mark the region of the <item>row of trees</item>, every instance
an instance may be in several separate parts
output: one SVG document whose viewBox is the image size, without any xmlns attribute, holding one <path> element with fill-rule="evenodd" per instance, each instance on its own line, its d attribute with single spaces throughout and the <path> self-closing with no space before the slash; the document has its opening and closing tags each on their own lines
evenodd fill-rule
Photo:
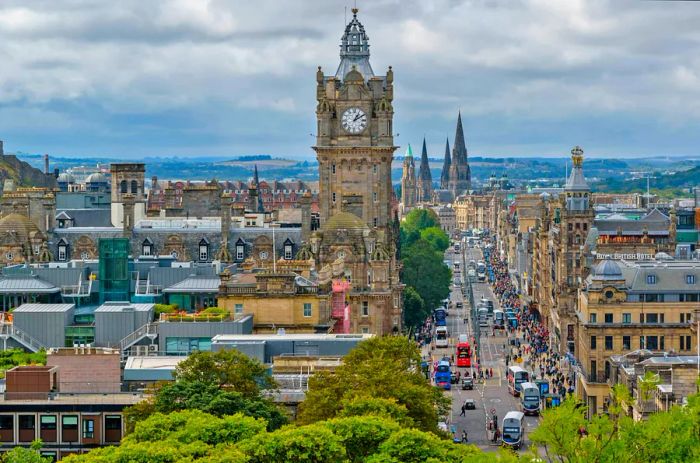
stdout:
<svg viewBox="0 0 700 463">
<path fill-rule="evenodd" d="M 407 327 L 415 327 L 421 325 L 424 321 L 441 302 L 449 296 L 449 289 L 451 278 L 451 273 L 449 269 L 444 263 L 444 252 L 450 245 L 449 236 L 440 228 L 439 219 L 432 209 L 415 209 L 408 214 L 401 225 L 400 236 L 401 255 L 403 267 L 401 277 L 402 281 L 406 286 L 404 292 L 404 320 Z"/>
</svg>

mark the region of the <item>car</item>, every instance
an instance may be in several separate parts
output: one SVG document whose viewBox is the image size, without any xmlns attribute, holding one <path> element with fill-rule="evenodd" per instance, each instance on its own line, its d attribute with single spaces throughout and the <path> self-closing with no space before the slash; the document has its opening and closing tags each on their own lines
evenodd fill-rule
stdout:
<svg viewBox="0 0 700 463">
<path fill-rule="evenodd" d="M 465 399 L 464 403 L 465 409 L 470 410 L 475 410 L 476 408 L 476 403 L 474 399 Z"/>
<path fill-rule="evenodd" d="M 466 377 L 462 379 L 461 389 L 464 390 L 472 390 L 474 386 L 473 379 L 470 377 Z"/>
<path fill-rule="evenodd" d="M 451 372 L 450 379 L 451 384 L 457 384 L 458 380 L 458 377 L 456 373 L 455 372 Z"/>
<path fill-rule="evenodd" d="M 489 326 L 488 321 L 482 319 L 482 320 L 479 321 L 479 326 L 482 327 L 487 327 Z"/>
</svg>

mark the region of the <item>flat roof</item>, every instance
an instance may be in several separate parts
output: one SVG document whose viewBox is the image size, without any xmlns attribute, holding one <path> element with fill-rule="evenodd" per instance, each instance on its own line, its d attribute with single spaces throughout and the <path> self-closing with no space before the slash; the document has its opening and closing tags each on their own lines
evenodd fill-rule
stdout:
<svg viewBox="0 0 700 463">
<path fill-rule="evenodd" d="M 351 341 L 366 340 L 375 336 L 372 334 L 317 334 L 313 333 L 305 334 L 293 333 L 295 334 L 251 334 L 245 335 L 225 334 L 217 335 L 212 338 L 212 342 L 241 342 L 286 340 L 291 341 Z"/>
<path fill-rule="evenodd" d="M 187 358 L 187 356 L 129 356 L 125 365 L 125 369 L 174 369 L 179 363 Z"/>
<path fill-rule="evenodd" d="M 95 313 L 114 312 L 122 312 L 126 309 L 131 309 L 135 311 L 149 311 L 154 307 L 155 303 L 135 303 L 115 301 L 106 302 L 100 306 L 96 309 L 95 308 Z"/>
<path fill-rule="evenodd" d="M 60 405 L 83 404 L 99 404 L 122 405 L 132 405 L 144 399 L 143 394 L 139 393 L 79 393 L 73 394 L 63 393 L 51 394 L 51 399 L 41 399 L 37 400 L 27 399 L 17 399 L 5 400 L 0 393 L 0 405 Z"/>
<path fill-rule="evenodd" d="M 66 312 L 74 308 L 76 306 L 73 304 L 50 304 L 30 303 L 26 303 L 28 304 L 23 304 L 14 310 L 13 313 L 33 313 L 58 312 Z"/>
</svg>

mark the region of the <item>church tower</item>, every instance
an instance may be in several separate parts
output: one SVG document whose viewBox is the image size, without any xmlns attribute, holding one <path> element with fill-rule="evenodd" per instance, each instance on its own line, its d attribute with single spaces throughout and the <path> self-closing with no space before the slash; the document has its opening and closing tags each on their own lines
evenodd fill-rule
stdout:
<svg viewBox="0 0 700 463">
<path fill-rule="evenodd" d="M 458 118 L 450 168 L 449 173 L 449 183 L 448 187 L 454 199 L 471 189 L 471 174 L 468 162 L 467 152 L 460 111 Z"/>
<path fill-rule="evenodd" d="M 364 28 L 357 18 L 357 11 L 354 7 L 352 20 L 348 23 L 341 40 L 340 53 L 341 60 L 335 75 L 324 75 L 320 67 L 317 72 L 317 139 L 314 148 L 319 164 L 319 203 L 321 228 L 333 215 L 344 212 L 355 215 L 377 232 L 384 244 L 393 248 L 393 242 L 391 238 L 392 198 L 391 165 L 395 149 L 393 137 L 393 72 L 390 66 L 385 76 L 376 76 L 369 62 L 369 40 Z"/>
<path fill-rule="evenodd" d="M 417 194 L 415 170 L 415 164 L 411 145 L 409 144 L 405 154 L 403 164 L 403 170 L 401 184 L 402 189 L 401 194 L 402 204 L 405 211 L 406 211 L 415 206 L 417 198 Z"/>
<path fill-rule="evenodd" d="M 417 179 L 417 202 L 431 202 L 433 192 L 432 177 L 430 170 L 425 137 L 423 142 L 419 172 Z"/>
<path fill-rule="evenodd" d="M 446 190 L 449 189 L 449 179 L 451 163 L 451 158 L 449 142 L 449 138 L 447 138 L 446 141 L 444 161 L 441 173 L 440 185 L 440 189 Z"/>
</svg>

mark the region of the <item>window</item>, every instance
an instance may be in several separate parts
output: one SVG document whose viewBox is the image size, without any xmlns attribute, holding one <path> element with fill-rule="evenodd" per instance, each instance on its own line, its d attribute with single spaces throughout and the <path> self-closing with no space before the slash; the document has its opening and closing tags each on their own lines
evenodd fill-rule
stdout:
<svg viewBox="0 0 700 463">
<path fill-rule="evenodd" d="M 123 194 L 128 193 L 128 185 L 126 180 L 122 180 L 120 183 L 120 192 Z"/>
<path fill-rule="evenodd" d="M 646 314 L 646 323 L 658 323 L 658 314 L 654 313 L 650 313 Z"/>
<path fill-rule="evenodd" d="M 664 302 L 664 295 L 662 294 L 644 294 L 642 300 L 645 302 Z"/>
<path fill-rule="evenodd" d="M 590 363 L 590 378 L 591 382 L 596 382 L 597 380 L 597 363 L 595 360 L 591 360 Z"/>
<path fill-rule="evenodd" d="M 597 323 L 597 314 L 595 313 L 590 313 L 589 316 L 589 323 L 593 324 Z"/>
<path fill-rule="evenodd" d="M 646 336 L 645 339 L 645 348 L 649 350 L 659 350 L 659 340 L 658 336 Z"/>
<path fill-rule="evenodd" d="M 614 292 L 610 290 L 606 290 L 608 291 L 605 291 L 605 297 L 608 299 L 612 299 L 614 295 Z"/>
<path fill-rule="evenodd" d="M 377 200 L 377 193 L 375 192 L 373 192 L 373 201 L 376 202 Z"/>
<path fill-rule="evenodd" d="M 337 173 L 336 172 L 336 165 L 334 164 L 333 163 L 331 167 L 332 173 L 333 174 Z"/>
<path fill-rule="evenodd" d="M 625 350 L 630 350 L 631 348 L 631 340 L 630 336 L 623 336 L 622 339 L 622 349 Z"/>
<path fill-rule="evenodd" d="M 236 303 L 234 306 L 234 313 L 235 315 L 239 315 L 243 313 L 243 304 L 241 303 Z"/>
<path fill-rule="evenodd" d="M 57 434 L 57 419 L 56 415 L 42 415 L 40 418 L 40 439 L 45 442 L 56 442 L 58 437 Z"/>
<path fill-rule="evenodd" d="M 656 284 L 657 280 L 656 275 L 652 274 L 649 275 L 647 275 L 646 280 L 648 282 L 646 283 L 651 285 Z"/>
<path fill-rule="evenodd" d="M 90 439 L 94 438 L 94 420 L 92 419 L 83 419 L 83 431 L 82 429 L 83 436 L 81 436 L 85 439 Z"/>
<path fill-rule="evenodd" d="M 332 202 L 334 202 L 335 204 L 336 200 L 336 194 L 334 191 L 332 194 Z"/>
<path fill-rule="evenodd" d="M 43 430 L 56 430 L 57 428 L 57 420 L 55 415 L 42 415 L 40 421 L 40 429 Z"/>
<path fill-rule="evenodd" d="M 14 442 L 14 422 L 13 415 L 0 415 L 0 442 Z"/>
<path fill-rule="evenodd" d="M 613 336 L 605 336 L 605 341 L 604 339 L 605 346 L 605 350 L 612 350 L 613 348 Z"/>
<path fill-rule="evenodd" d="M 375 217 L 373 219 L 373 226 L 376 227 L 378 226 L 378 219 L 379 218 Z"/>
<path fill-rule="evenodd" d="M 132 180 L 131 183 L 131 193 L 135 195 L 138 191 L 138 183 L 136 180 Z"/>
<path fill-rule="evenodd" d="M 613 323 L 613 314 L 611 313 L 607 313 L 603 316 L 605 317 L 605 322 L 606 324 L 610 324 Z"/>
<path fill-rule="evenodd" d="M 362 327 L 361 328 L 361 333 L 364 334 L 368 334 L 369 332 L 369 328 L 364 326 Z"/>
<path fill-rule="evenodd" d="M 147 256 L 151 256 L 152 254 L 152 245 L 150 241 L 146 240 L 145 240 L 142 245 L 142 255 Z"/>
<path fill-rule="evenodd" d="M 306 317 L 311 317 L 312 315 L 312 304 L 310 303 L 304 303 L 303 306 L 303 316 Z"/>
<path fill-rule="evenodd" d="M 373 166 L 373 173 L 376 174 L 377 172 L 377 166 L 375 163 Z"/>
<path fill-rule="evenodd" d="M 104 438 L 105 442 L 120 442 L 122 435 L 122 420 L 120 415 L 105 415 L 105 434 Z"/>
<path fill-rule="evenodd" d="M 236 247 L 236 260 L 243 260 L 244 258 L 245 253 L 244 249 L 245 249 L 244 245 L 240 244 L 237 244 Z"/>
<path fill-rule="evenodd" d="M 622 316 L 622 323 L 626 323 L 627 324 L 631 323 L 631 313 L 623 313 Z"/>
<path fill-rule="evenodd" d="M 291 260 L 293 257 L 293 248 L 292 244 L 285 244 L 284 249 L 284 259 L 287 260 Z"/>
<path fill-rule="evenodd" d="M 362 301 L 362 316 L 365 317 L 369 316 L 369 308 L 368 301 Z"/>
<path fill-rule="evenodd" d="M 691 336 L 687 335 L 689 336 L 680 336 L 680 350 L 691 350 Z"/>
<path fill-rule="evenodd" d="M 596 336 L 590 336 L 590 348 L 592 349 L 596 349 L 597 345 L 597 343 Z"/>
<path fill-rule="evenodd" d="M 665 336 L 660 336 L 659 339 L 659 346 L 660 350 L 665 350 Z"/>
<path fill-rule="evenodd" d="M 686 284 L 695 284 L 695 275 L 691 275 L 686 275 Z"/>
<path fill-rule="evenodd" d="M 644 349 L 646 345 L 645 340 L 645 336 L 640 336 L 640 349 Z"/>
<path fill-rule="evenodd" d="M 208 257 L 209 243 L 205 240 L 204 239 L 199 242 L 199 260 L 202 261 L 208 261 Z"/>
<path fill-rule="evenodd" d="M 372 281 L 372 276 L 371 271 L 368 271 L 367 274 L 367 285 L 370 286 Z"/>
</svg>

